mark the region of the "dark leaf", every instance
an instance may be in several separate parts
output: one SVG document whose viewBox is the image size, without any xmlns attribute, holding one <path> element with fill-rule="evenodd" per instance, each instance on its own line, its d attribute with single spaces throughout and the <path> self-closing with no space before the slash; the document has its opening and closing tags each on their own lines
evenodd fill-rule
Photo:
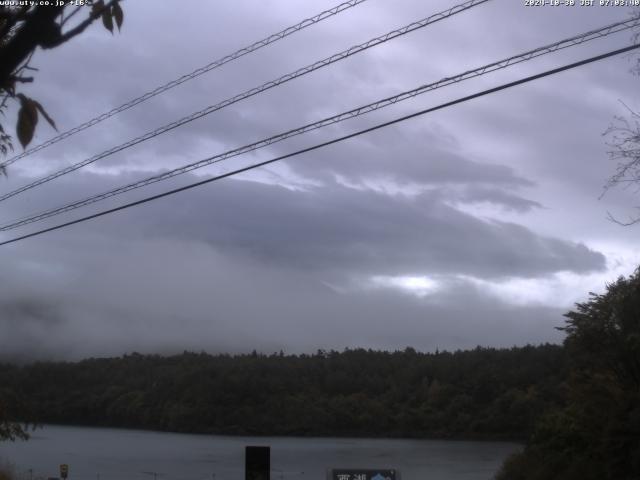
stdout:
<svg viewBox="0 0 640 480">
<path fill-rule="evenodd" d="M 57 127 L 53 119 L 49 116 L 40 103 L 34 100 L 31 100 L 37 109 L 45 118 L 50 125 L 57 131 Z"/>
<path fill-rule="evenodd" d="M 104 7 L 104 3 L 103 0 L 95 1 L 92 5 L 91 11 L 91 15 L 95 17 L 96 16 L 101 12 Z"/>
<path fill-rule="evenodd" d="M 112 8 L 113 19 L 114 18 L 119 31 L 120 31 L 123 21 L 124 16 L 123 11 L 119 3 L 120 2 L 115 2 Z"/>
<path fill-rule="evenodd" d="M 113 20 L 109 11 L 105 10 L 104 10 L 102 14 L 102 22 L 106 29 L 113 33 Z"/>
<path fill-rule="evenodd" d="M 34 134 L 38 119 L 38 113 L 37 108 L 32 100 L 21 94 L 18 95 L 21 102 L 21 106 L 18 115 L 18 120 L 16 129 L 18 138 L 24 149 L 32 139 Z"/>
</svg>

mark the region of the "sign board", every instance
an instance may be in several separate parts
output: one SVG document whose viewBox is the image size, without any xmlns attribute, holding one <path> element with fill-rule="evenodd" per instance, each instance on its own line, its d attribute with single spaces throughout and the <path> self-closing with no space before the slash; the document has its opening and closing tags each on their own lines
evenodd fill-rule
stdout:
<svg viewBox="0 0 640 480">
<path fill-rule="evenodd" d="M 394 469 L 332 469 L 329 473 L 329 480 L 400 480 L 399 472 Z"/>
<path fill-rule="evenodd" d="M 60 467 L 60 474 L 61 478 L 66 479 L 68 476 L 68 465 L 66 464 L 61 464 Z"/>
</svg>

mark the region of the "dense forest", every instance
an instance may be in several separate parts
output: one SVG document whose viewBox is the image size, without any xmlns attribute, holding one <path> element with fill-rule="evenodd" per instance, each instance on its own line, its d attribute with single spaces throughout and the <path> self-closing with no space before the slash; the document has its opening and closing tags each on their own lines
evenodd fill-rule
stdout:
<svg viewBox="0 0 640 480">
<path fill-rule="evenodd" d="M 313 355 L 257 354 L 232 356 L 189 353 L 167 357 L 135 354 L 109 359 L 90 359 L 75 363 L 38 363 L 27 365 L 0 364 L 0 410 L 5 412 L 0 434 L 11 437 L 12 418 L 26 421 L 141 428 L 185 432 L 235 434 L 477 438 L 527 439 L 522 451 L 508 458 L 496 478 L 500 480 L 636 480 L 640 478 L 640 270 L 607 286 L 606 294 L 595 295 L 566 314 L 564 330 L 566 337 L 563 345 L 545 345 L 506 349 L 478 348 L 468 351 L 420 353 L 412 349 L 390 352 L 355 349 L 341 352 L 319 351 Z"/>
<path fill-rule="evenodd" d="M 385 352 L 359 349 L 336 352 L 319 351 L 313 355 L 254 354 L 237 356 L 188 353 L 168 357 L 134 354 L 118 358 L 85 360 L 77 363 L 38 363 L 22 366 L 0 365 L 0 384 L 4 398 L 19 399 L 20 411 L 14 413 L 23 419 L 37 422 L 126 427 L 173 431 L 230 434 L 501 438 L 523 439 L 531 432 L 536 417 L 564 403 L 565 356 L 563 348 L 554 344 L 506 349 L 477 348 L 470 351 L 419 353 L 408 347 L 405 351 Z"/>
<path fill-rule="evenodd" d="M 566 325 L 563 329 L 567 335 L 564 344 L 567 361 L 566 404 L 545 413 L 538 420 L 523 452 L 508 459 L 497 478 L 501 480 L 640 480 L 640 268 L 629 278 L 621 278 L 607 286 L 607 293 L 600 295 L 592 294 L 588 302 L 577 304 L 576 309 L 566 314 Z"/>
</svg>

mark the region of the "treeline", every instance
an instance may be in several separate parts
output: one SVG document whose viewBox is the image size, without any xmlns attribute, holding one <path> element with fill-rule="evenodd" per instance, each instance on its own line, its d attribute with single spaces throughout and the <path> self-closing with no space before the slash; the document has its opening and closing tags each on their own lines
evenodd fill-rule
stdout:
<svg viewBox="0 0 640 480">
<path fill-rule="evenodd" d="M 564 344 L 504 349 L 478 348 L 468 351 L 419 353 L 410 348 L 394 352 L 364 350 L 320 351 L 313 355 L 256 354 L 234 356 L 191 353 L 167 357 L 135 354 L 109 359 L 91 359 L 75 363 L 39 363 L 23 366 L 0 364 L 0 439 L 21 436 L 12 418 L 36 422 L 128 427 L 186 432 L 234 434 L 478 438 L 528 439 L 522 451 L 508 458 L 496 478 L 500 480 L 640 480 L 640 268 L 634 274 L 608 285 L 606 293 L 595 295 L 566 314 Z"/>
<path fill-rule="evenodd" d="M 539 416 L 563 404 L 567 368 L 564 348 L 548 344 L 507 349 L 476 348 L 470 351 L 419 353 L 410 348 L 395 352 L 365 350 L 319 351 L 313 355 L 253 354 L 236 356 L 193 353 L 169 356 L 131 354 L 120 358 L 90 359 L 74 363 L 38 363 L 22 366 L 0 364 L 0 387 L 12 397 L 20 399 L 20 417 L 31 422 L 123 427 L 198 433 L 278 435 L 488 438 L 522 439 L 528 436 Z"/>
<path fill-rule="evenodd" d="M 567 358 L 568 374 L 566 388 L 566 404 L 547 412 L 538 420 L 523 452 L 509 458 L 497 478 L 501 480 L 640 480 L 640 268 L 629 278 L 622 277 L 607 286 L 607 292 L 601 295 L 591 294 L 590 300 L 576 305 L 576 309 L 566 314 L 566 325 L 563 329 L 567 335 L 564 345 Z"/>
</svg>

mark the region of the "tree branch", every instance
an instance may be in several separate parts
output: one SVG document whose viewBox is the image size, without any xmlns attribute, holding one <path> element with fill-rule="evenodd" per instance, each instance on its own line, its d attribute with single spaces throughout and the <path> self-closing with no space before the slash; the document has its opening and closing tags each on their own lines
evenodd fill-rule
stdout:
<svg viewBox="0 0 640 480">
<path fill-rule="evenodd" d="M 67 16 L 61 20 L 60 26 L 62 27 L 63 26 L 75 15 L 81 10 L 84 8 L 82 6 L 78 6 Z"/>
<path fill-rule="evenodd" d="M 33 82 L 34 78 L 35 77 L 27 77 L 17 76 L 13 75 L 15 76 L 9 77 L 13 80 L 23 83 L 29 83 Z"/>
<path fill-rule="evenodd" d="M 640 223 L 640 217 L 632 218 L 634 217 L 629 217 L 629 221 L 627 222 L 623 222 L 614 217 L 608 210 L 607 213 L 607 218 L 608 220 L 621 226 L 629 226 Z M 636 208 L 640 208 L 640 207 L 636 207 Z"/>
<path fill-rule="evenodd" d="M 59 28 L 55 20 L 64 7 L 62 6 L 48 6 L 37 8 L 27 15 L 22 25 L 9 42 L 0 48 L 0 79 L 7 79 L 29 55 L 36 47 L 46 43 L 56 36 L 60 35 Z"/>
<path fill-rule="evenodd" d="M 52 48 L 58 46 L 76 36 L 81 33 L 90 25 L 97 19 L 101 16 L 103 12 L 108 11 L 113 5 L 120 0 L 112 0 L 101 8 L 97 9 L 91 13 L 87 19 L 82 22 L 72 29 L 60 35 L 59 39 L 55 42 L 43 48 Z"/>
<path fill-rule="evenodd" d="M 12 11 L 9 9 L 2 11 L 1 17 L 5 22 L 0 29 L 0 38 L 5 37 L 18 22 L 26 19 L 26 15 L 30 8 L 30 6 L 22 6 L 17 11 Z"/>
</svg>

